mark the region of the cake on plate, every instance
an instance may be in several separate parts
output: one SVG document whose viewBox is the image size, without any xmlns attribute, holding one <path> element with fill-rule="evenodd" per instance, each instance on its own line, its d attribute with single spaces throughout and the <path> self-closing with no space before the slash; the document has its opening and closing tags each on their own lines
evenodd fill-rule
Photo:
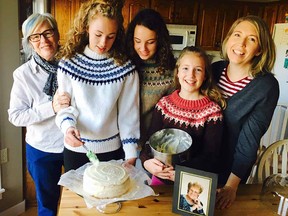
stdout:
<svg viewBox="0 0 288 216">
<path fill-rule="evenodd" d="M 90 195 L 99 198 L 111 198 L 118 197 L 122 195 L 128 191 L 130 187 L 130 179 L 128 174 L 124 167 L 119 164 L 110 162 L 99 162 L 98 164 L 94 164 L 86 168 L 84 172 L 83 181 L 83 190 Z"/>
</svg>

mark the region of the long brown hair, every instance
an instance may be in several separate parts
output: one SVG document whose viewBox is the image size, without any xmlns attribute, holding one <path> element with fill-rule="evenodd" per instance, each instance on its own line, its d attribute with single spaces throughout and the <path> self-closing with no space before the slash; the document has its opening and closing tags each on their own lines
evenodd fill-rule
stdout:
<svg viewBox="0 0 288 216">
<path fill-rule="evenodd" d="M 129 56 L 138 68 L 143 61 L 138 55 L 134 48 L 134 32 L 137 25 L 143 26 L 147 28 L 156 33 L 157 41 L 157 50 L 154 57 L 155 61 L 159 65 L 160 69 L 160 74 L 163 74 L 164 71 L 173 71 L 175 64 L 175 59 L 172 50 L 172 45 L 171 47 L 169 32 L 166 26 L 166 24 L 159 12 L 155 11 L 156 10 L 146 8 L 138 12 L 134 18 L 128 26 L 126 34 L 126 50 Z"/>
</svg>

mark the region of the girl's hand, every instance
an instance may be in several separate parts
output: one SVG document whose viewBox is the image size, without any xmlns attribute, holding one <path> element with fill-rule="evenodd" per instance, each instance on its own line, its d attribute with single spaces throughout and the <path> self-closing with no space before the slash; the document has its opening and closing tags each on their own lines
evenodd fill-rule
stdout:
<svg viewBox="0 0 288 216">
<path fill-rule="evenodd" d="M 217 189 L 216 200 L 216 208 L 220 209 L 229 208 L 235 200 L 236 199 L 236 195 L 237 189 L 232 188 L 231 186 L 226 186 L 226 184 L 223 188 Z"/>
<path fill-rule="evenodd" d="M 135 166 L 136 162 L 136 159 L 138 158 L 131 158 L 126 160 L 125 159 L 125 163 L 127 163 L 131 165 Z"/>
<path fill-rule="evenodd" d="M 64 137 L 65 143 L 66 143 L 73 147 L 78 147 L 83 145 L 84 144 L 81 140 L 79 129 L 78 131 L 77 129 L 73 127 L 69 127 L 66 132 L 65 136 Z"/>
<path fill-rule="evenodd" d="M 55 113 L 56 113 L 62 109 L 67 107 L 70 106 L 70 96 L 69 94 L 65 92 L 61 93 L 58 92 L 58 89 L 53 97 L 52 105 L 54 112 Z"/>
<path fill-rule="evenodd" d="M 174 179 L 174 172 L 170 172 L 174 170 L 175 169 L 171 166 L 167 166 L 158 160 L 154 158 L 152 159 L 146 160 L 143 165 L 144 165 L 145 169 L 155 176 L 156 176 L 163 179 L 170 179 L 168 180 Z"/>
<path fill-rule="evenodd" d="M 175 170 L 174 169 L 169 171 L 170 175 L 170 176 L 169 180 L 174 181 L 175 181 Z"/>
</svg>

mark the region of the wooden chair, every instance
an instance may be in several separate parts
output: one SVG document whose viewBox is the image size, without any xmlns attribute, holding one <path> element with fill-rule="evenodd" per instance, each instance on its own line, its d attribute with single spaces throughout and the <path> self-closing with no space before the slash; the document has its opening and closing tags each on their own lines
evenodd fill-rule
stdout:
<svg viewBox="0 0 288 216">
<path fill-rule="evenodd" d="M 281 173 L 282 175 L 286 175 L 288 174 L 287 170 L 288 146 L 288 139 L 283 139 L 285 140 L 280 140 L 275 142 L 272 144 L 263 152 L 257 165 L 256 172 L 256 182 L 258 183 L 262 183 L 264 179 L 273 174 L 277 174 Z"/>
<path fill-rule="evenodd" d="M 288 111 L 288 105 L 280 104 L 278 104 L 275 109 L 273 115 L 270 125 L 266 132 L 261 139 L 260 144 L 260 151 L 266 148 L 271 144 L 279 140 L 282 140 L 287 134 Z"/>
<path fill-rule="evenodd" d="M 257 155 L 257 160 L 253 167 L 249 177 L 246 183 L 250 184 L 254 183 L 255 176 L 258 163 L 261 156 L 267 147 L 268 147 L 273 143 L 279 140 L 283 140 L 283 139 L 287 138 L 287 133 L 288 133 L 287 129 L 288 117 L 288 105 L 280 104 L 278 104 L 275 109 L 270 125 L 266 132 L 261 139 Z"/>
</svg>

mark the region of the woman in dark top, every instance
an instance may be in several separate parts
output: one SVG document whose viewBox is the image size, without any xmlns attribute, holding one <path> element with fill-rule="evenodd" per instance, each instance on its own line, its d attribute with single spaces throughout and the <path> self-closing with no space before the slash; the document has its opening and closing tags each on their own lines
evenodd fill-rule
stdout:
<svg viewBox="0 0 288 216">
<path fill-rule="evenodd" d="M 218 208 L 222 208 L 229 207 L 235 199 L 237 190 L 239 183 L 245 183 L 257 158 L 257 152 L 261 138 L 268 128 L 279 97 L 279 86 L 277 81 L 271 72 L 275 61 L 275 46 L 266 23 L 258 17 L 254 16 L 246 16 L 235 21 L 223 42 L 222 51 L 224 61 L 217 62 L 211 65 L 216 80 L 221 90 L 222 94 L 227 100 L 227 107 L 224 111 L 224 120 L 225 124 L 222 154 L 223 170 L 219 176 L 219 183 L 225 186 L 218 190 L 217 198 L 216 200 Z"/>
</svg>

